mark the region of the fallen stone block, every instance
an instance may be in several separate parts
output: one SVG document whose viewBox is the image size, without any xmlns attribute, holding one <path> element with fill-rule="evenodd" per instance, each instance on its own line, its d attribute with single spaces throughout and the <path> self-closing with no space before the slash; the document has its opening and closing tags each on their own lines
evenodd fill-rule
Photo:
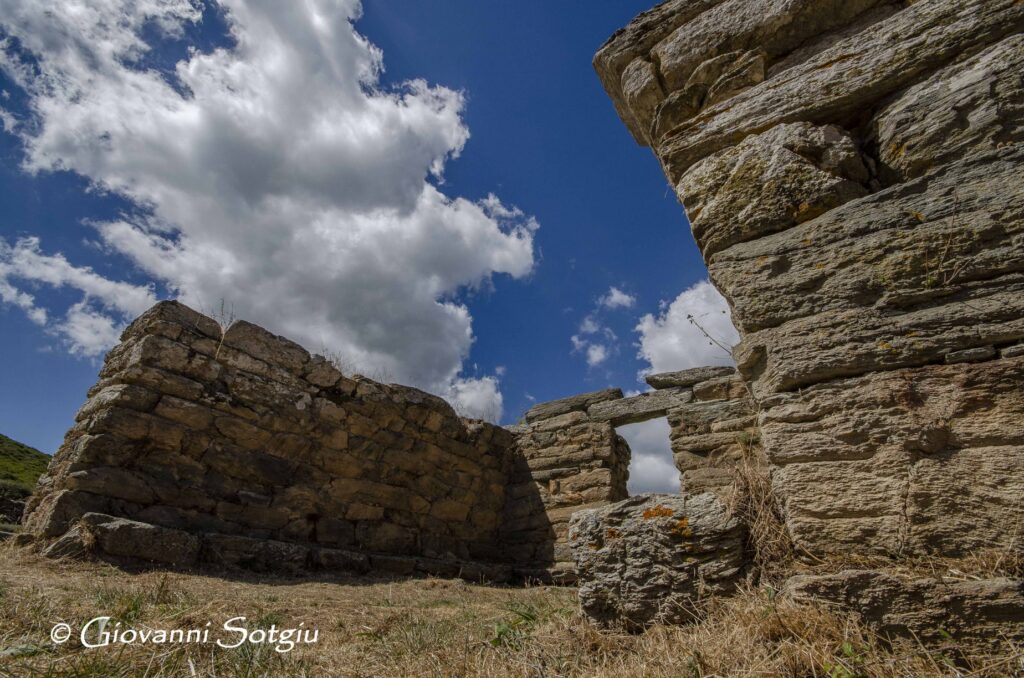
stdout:
<svg viewBox="0 0 1024 678">
<path fill-rule="evenodd" d="M 642 628 L 654 623 L 682 623 L 691 621 L 702 599 L 708 595 L 728 593 L 734 589 L 744 565 L 744 528 L 715 494 L 704 493 L 697 495 L 641 495 L 607 506 L 578 512 L 571 518 L 569 537 L 577 572 L 581 608 L 588 617 L 602 625 L 620 625 L 630 628 Z"/>
<path fill-rule="evenodd" d="M 109 556 L 164 563 L 180 566 L 192 565 L 196 562 L 201 541 L 195 535 L 179 530 L 97 513 L 88 513 L 78 521 L 85 543 L 94 550 Z"/>
</svg>

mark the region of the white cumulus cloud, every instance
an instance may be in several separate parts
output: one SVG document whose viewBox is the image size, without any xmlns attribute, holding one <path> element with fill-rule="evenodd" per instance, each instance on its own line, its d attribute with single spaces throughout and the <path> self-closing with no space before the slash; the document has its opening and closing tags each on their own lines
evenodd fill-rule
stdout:
<svg viewBox="0 0 1024 678">
<path fill-rule="evenodd" d="M 593 367 L 597 366 L 605 362 L 608 357 L 608 351 L 607 347 L 601 344 L 590 344 L 586 349 L 586 359 L 588 366 Z"/>
<path fill-rule="evenodd" d="M 627 488 L 631 495 L 649 492 L 670 493 L 678 493 L 680 486 L 680 475 L 674 464 L 670 446 L 670 427 L 665 417 L 641 423 L 622 426 L 615 430 L 627 441 L 631 449 L 631 458 Z"/>
<path fill-rule="evenodd" d="M 704 366 L 734 364 L 729 349 L 739 341 L 739 335 L 732 322 L 727 301 L 709 281 L 704 280 L 685 290 L 658 315 L 646 314 L 640 320 L 635 330 L 639 333 L 639 358 L 648 362 L 650 366 L 645 372 L 666 372 Z"/>
<path fill-rule="evenodd" d="M 157 300 L 151 286 L 109 280 L 88 267 L 74 266 L 61 255 L 50 255 L 42 253 L 39 238 L 27 237 L 19 240 L 12 246 L 0 238 L 0 300 L 23 310 L 31 320 L 62 339 L 72 354 L 89 357 L 98 355 L 115 343 L 124 324 L 133 317 L 143 312 Z M 81 299 L 70 306 L 61 318 L 51 321 L 49 312 L 37 302 L 34 296 L 17 288 L 16 284 L 38 286 L 43 285 L 56 289 L 71 289 L 81 293 Z"/>
<path fill-rule="evenodd" d="M 632 308 L 636 302 L 635 296 L 626 293 L 616 287 L 612 286 L 607 293 L 599 299 L 599 305 L 609 309 L 624 308 Z"/>
<path fill-rule="evenodd" d="M 495 273 L 522 279 L 532 271 L 535 221 L 491 194 L 478 202 L 441 192 L 445 163 L 459 155 L 470 134 L 463 120 L 463 93 L 415 79 L 394 90 L 380 85 L 384 55 L 353 27 L 361 12 L 359 0 L 221 1 L 233 45 L 206 53 L 191 49 L 169 75 L 143 66 L 152 47 L 142 36 L 182 37 L 188 24 L 201 20 L 201 3 L 189 0 L 7 0 L 1 18 L 0 67 L 27 94 L 32 121 L 19 120 L 14 128 L 24 144 L 26 172 L 69 170 L 88 178 L 96 190 L 115 193 L 134 201 L 138 211 L 95 226 L 103 245 L 122 255 L 184 302 L 207 311 L 224 298 L 239 315 L 299 341 L 313 350 L 328 348 L 369 373 L 379 372 L 449 397 L 469 414 L 497 418 L 502 403 L 496 378 L 462 376 L 462 365 L 473 343 L 472 318 L 459 293 L 487 286 Z M 131 290 L 132 302 L 118 306 L 85 266 L 68 264 L 66 283 L 82 291 L 82 300 L 54 317 L 64 317 L 62 334 L 84 354 L 113 342 L 117 329 L 151 288 Z M 26 275 L 0 276 L 1 298 L 45 323 L 44 310 L 20 285 Z M 0 102 L 5 131 L 14 114 Z"/>
</svg>

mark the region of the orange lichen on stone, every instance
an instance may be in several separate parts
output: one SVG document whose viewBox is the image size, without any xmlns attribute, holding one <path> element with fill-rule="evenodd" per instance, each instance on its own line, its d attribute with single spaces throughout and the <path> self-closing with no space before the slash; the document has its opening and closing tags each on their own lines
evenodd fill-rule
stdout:
<svg viewBox="0 0 1024 678">
<path fill-rule="evenodd" d="M 644 520 L 648 520 L 660 517 L 671 517 L 675 514 L 672 509 L 661 504 L 650 509 L 645 510 L 642 515 Z"/>
<path fill-rule="evenodd" d="M 675 523 L 671 529 L 671 533 L 678 535 L 684 538 L 689 538 L 693 536 L 693 532 L 689 525 L 688 518 L 684 516 L 684 517 L 677 521 Z"/>
<path fill-rule="evenodd" d="M 606 531 L 606 538 L 611 539 L 619 538 L 621 536 L 621 532 L 614 528 L 608 528 Z"/>
</svg>

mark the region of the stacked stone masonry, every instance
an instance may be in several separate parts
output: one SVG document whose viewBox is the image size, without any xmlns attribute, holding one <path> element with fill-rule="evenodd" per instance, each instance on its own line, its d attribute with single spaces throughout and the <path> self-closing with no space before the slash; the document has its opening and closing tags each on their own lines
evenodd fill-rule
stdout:
<svg viewBox="0 0 1024 678">
<path fill-rule="evenodd" d="M 523 423 L 513 427 L 522 466 L 509 488 L 507 541 L 515 562 L 539 563 L 553 571 L 562 582 L 573 578 L 575 571 L 568 536 L 570 517 L 581 510 L 604 506 L 626 498 L 630 451 L 624 440 L 614 432 L 617 427 L 667 416 L 671 428 L 670 442 L 683 493 L 727 492 L 733 481 L 732 469 L 756 440 L 756 417 L 746 388 L 732 367 L 711 367 L 648 376 L 651 391 L 626 398 L 619 389 L 609 389 L 536 405 L 526 413 Z M 520 497 L 530 497 L 530 502 L 514 501 Z"/>
<path fill-rule="evenodd" d="M 224 333 L 214 321 L 174 302 L 162 302 L 134 322 L 107 357 L 98 381 L 29 503 L 25 523 L 27 530 L 42 537 L 55 537 L 80 528 L 110 555 L 139 557 L 191 565 L 202 562 L 260 569 L 369 569 L 399 573 L 419 571 L 458 574 L 460 562 L 473 574 L 489 563 L 488 577 L 503 578 L 502 521 L 515 438 L 501 427 L 460 419 L 445 401 L 415 389 L 344 376 L 326 360 L 247 322 L 234 323 Z M 147 545 L 163 540 L 194 545 L 156 558 Z"/>
<path fill-rule="evenodd" d="M 48 541 L 47 552 L 55 557 L 81 552 L 86 544 L 109 556 L 187 565 L 209 564 L 272 570 L 369 570 L 401 574 L 419 572 L 499 579 L 523 577 L 572 581 L 574 570 L 566 539 L 569 517 L 579 509 L 602 506 L 625 498 L 630 451 L 614 427 L 667 414 L 673 422 L 673 443 L 685 486 L 723 486 L 722 466 L 735 461 L 742 428 L 753 423 L 744 389 L 730 368 L 707 368 L 651 377 L 656 390 L 628 399 L 617 389 L 536 405 L 519 426 L 507 428 L 459 418 L 444 400 L 411 388 L 344 375 L 323 358 L 245 321 L 223 330 L 215 321 L 175 302 L 162 302 L 140 317 L 124 332 L 121 343 L 108 354 L 96 385 L 26 507 L 26 531 Z"/>
<path fill-rule="evenodd" d="M 639 143 L 651 147 L 684 205 L 712 280 L 728 300 L 742 339 L 734 354 L 759 410 L 760 433 L 791 536 L 801 550 L 816 556 L 853 551 L 897 555 L 962 555 L 986 548 L 1019 548 L 1024 514 L 1024 91 L 1024 5 L 1018 0 L 670 0 L 641 15 L 609 40 L 595 56 L 595 67 L 624 122 Z"/>
</svg>

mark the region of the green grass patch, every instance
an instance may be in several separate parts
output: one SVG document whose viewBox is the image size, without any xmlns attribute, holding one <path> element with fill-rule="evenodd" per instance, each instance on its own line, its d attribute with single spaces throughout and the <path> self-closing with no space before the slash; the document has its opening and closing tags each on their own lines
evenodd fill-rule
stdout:
<svg viewBox="0 0 1024 678">
<path fill-rule="evenodd" d="M 45 472 L 50 461 L 51 457 L 33 448 L 18 442 L 0 434 L 0 493 L 6 493 L 14 494 L 21 490 L 20 494 L 25 494 L 24 490 L 31 492 L 40 476 Z"/>
</svg>

